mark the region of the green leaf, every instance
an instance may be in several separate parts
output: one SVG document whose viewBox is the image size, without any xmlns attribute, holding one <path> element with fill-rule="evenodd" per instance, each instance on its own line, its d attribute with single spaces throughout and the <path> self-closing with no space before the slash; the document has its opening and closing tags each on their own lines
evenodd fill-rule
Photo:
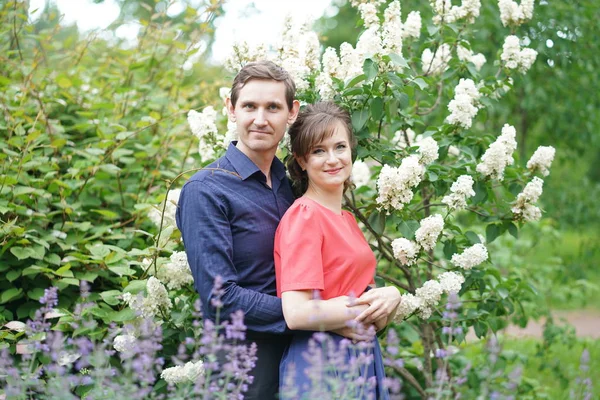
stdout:
<svg viewBox="0 0 600 400">
<path fill-rule="evenodd" d="M 44 289 L 39 287 L 37 287 L 27 292 L 27 297 L 30 299 L 38 301 L 44 294 Z"/>
<path fill-rule="evenodd" d="M 487 332 L 488 328 L 486 324 L 484 322 L 480 321 L 476 321 L 473 327 L 474 327 L 475 333 L 478 338 L 481 338 L 485 336 Z"/>
<path fill-rule="evenodd" d="M 124 288 L 124 292 L 133 293 L 131 294 L 136 294 L 145 290 L 147 284 L 147 280 L 133 280 Z"/>
<path fill-rule="evenodd" d="M 375 97 L 371 102 L 371 105 L 370 109 L 372 118 L 376 120 L 379 120 L 383 114 L 383 99 L 379 97 Z"/>
<path fill-rule="evenodd" d="M 508 226 L 508 230 L 511 235 L 515 238 L 518 239 L 519 233 L 518 228 L 515 224 L 511 222 Z"/>
<path fill-rule="evenodd" d="M 132 269 L 125 265 L 119 265 L 115 266 L 108 266 L 108 269 L 112 272 L 120 276 L 131 276 L 135 274 L 135 270 Z"/>
<path fill-rule="evenodd" d="M 12 282 L 21 276 L 21 270 L 12 270 L 6 273 L 6 279 L 10 282 Z"/>
<path fill-rule="evenodd" d="M 95 258 L 99 259 L 103 259 L 110 254 L 110 249 L 106 246 L 102 244 L 96 244 L 92 246 L 86 246 L 90 252 Z"/>
<path fill-rule="evenodd" d="M 406 93 L 402 92 L 397 97 L 399 101 L 400 107 L 402 109 L 404 109 L 408 107 L 410 101 L 409 97 Z"/>
<path fill-rule="evenodd" d="M 365 59 L 363 66 L 363 70 L 368 80 L 370 80 L 374 79 L 377 75 L 378 71 L 378 67 L 376 63 L 373 60 L 369 59 Z"/>
<path fill-rule="evenodd" d="M 394 64 L 403 68 L 408 68 L 409 66 L 406 60 L 401 56 L 397 54 L 392 53 L 388 55 Z"/>
<path fill-rule="evenodd" d="M 119 215 L 116 213 L 110 210 L 102 209 L 92 209 L 91 211 L 99 214 L 107 218 L 108 219 L 115 219 L 119 218 Z"/>
<path fill-rule="evenodd" d="M 137 315 L 135 311 L 130 308 L 125 308 L 122 310 L 117 312 L 109 313 L 108 317 L 109 317 L 111 321 L 119 322 L 123 322 L 135 319 Z"/>
<path fill-rule="evenodd" d="M 8 302 L 19 297 L 22 293 L 22 289 L 20 288 L 13 288 L 15 287 L 4 290 L 0 296 L 0 304 L 3 304 Z"/>
<path fill-rule="evenodd" d="M 387 76 L 389 80 L 394 86 L 398 88 L 402 88 L 404 85 L 404 83 L 401 78 L 396 75 L 395 73 L 391 72 L 390 71 L 387 75 Z"/>
<path fill-rule="evenodd" d="M 108 290 L 110 291 L 105 291 L 100 293 L 101 298 L 108 304 L 112 306 L 114 306 L 120 303 L 120 299 L 118 297 L 122 295 L 122 292 L 117 290 Z"/>
<path fill-rule="evenodd" d="M 420 226 L 419 222 L 414 220 L 410 220 L 408 221 L 403 221 L 399 224 L 398 229 L 406 239 L 412 240 L 415 238 L 415 234 L 416 230 L 418 230 Z"/>
<path fill-rule="evenodd" d="M 385 212 L 373 211 L 370 215 L 368 219 L 368 221 L 371 226 L 378 234 L 382 234 L 385 228 L 385 222 L 386 216 Z"/>
<path fill-rule="evenodd" d="M 419 86 L 420 89 L 422 90 L 428 87 L 427 81 L 426 83 L 425 80 L 421 78 L 416 78 L 411 82 Z"/>
<path fill-rule="evenodd" d="M 487 193 L 487 189 L 486 184 L 480 181 L 476 181 L 474 187 L 475 195 L 473 198 L 473 202 L 474 204 L 478 204 L 484 202 L 487 198 L 488 197 Z"/>
<path fill-rule="evenodd" d="M 458 252 L 458 248 L 454 240 L 449 240 L 444 243 L 443 253 L 444 251 L 444 255 L 449 261 L 452 257 L 452 256 Z"/>
<path fill-rule="evenodd" d="M 354 78 L 348 83 L 346 87 L 349 88 L 356 86 L 359 83 L 365 80 L 366 78 L 367 77 L 363 74 L 360 75 Z"/>
<path fill-rule="evenodd" d="M 481 243 L 479 236 L 474 232 L 472 231 L 469 231 L 465 232 L 465 234 L 466 238 L 470 241 L 470 243 L 474 245 L 474 244 Z"/>
<path fill-rule="evenodd" d="M 486 239 L 487 243 L 491 243 L 492 242 L 499 236 L 500 232 L 500 228 L 495 224 L 489 224 L 486 228 Z"/>
<path fill-rule="evenodd" d="M 20 260 L 26 259 L 32 257 L 33 252 L 31 248 L 27 247 L 23 247 L 15 246 L 10 248 L 10 252 L 16 257 Z"/>
<path fill-rule="evenodd" d="M 368 109 L 361 109 L 357 111 L 355 111 L 352 115 L 352 126 L 354 130 L 354 132 L 358 132 L 361 131 L 365 124 L 369 116 Z"/>
<path fill-rule="evenodd" d="M 53 254 L 49 254 L 43 259 L 46 261 L 51 264 L 58 266 L 60 265 L 61 261 L 60 256 L 56 254 L 52 253 Z"/>
<path fill-rule="evenodd" d="M 503 299 L 507 298 L 509 294 L 509 290 L 507 288 L 500 286 L 499 285 L 496 289 L 498 293 L 499 296 Z"/>
</svg>

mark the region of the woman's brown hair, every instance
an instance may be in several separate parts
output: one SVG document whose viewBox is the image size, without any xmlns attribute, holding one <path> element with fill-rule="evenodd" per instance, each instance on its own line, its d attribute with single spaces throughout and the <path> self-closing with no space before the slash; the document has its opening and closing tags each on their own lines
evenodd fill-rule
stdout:
<svg viewBox="0 0 600 400">
<path fill-rule="evenodd" d="M 308 177 L 306 171 L 303 171 L 296 158 L 305 158 L 310 152 L 312 148 L 326 139 L 332 136 L 335 130 L 337 123 L 341 123 L 347 131 L 350 146 L 353 152 L 356 145 L 356 141 L 352 129 L 351 120 L 348 112 L 333 102 L 319 102 L 312 105 L 307 105 L 299 114 L 296 120 L 290 127 L 288 131 L 290 138 L 290 144 L 291 154 L 287 161 L 287 166 L 296 195 L 300 196 L 308 189 Z M 350 181 L 345 181 L 345 190 L 351 185 Z"/>
</svg>

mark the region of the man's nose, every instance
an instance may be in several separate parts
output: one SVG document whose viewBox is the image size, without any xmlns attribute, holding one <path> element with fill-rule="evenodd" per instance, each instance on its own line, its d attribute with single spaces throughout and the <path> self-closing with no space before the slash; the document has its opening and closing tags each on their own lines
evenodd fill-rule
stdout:
<svg viewBox="0 0 600 400">
<path fill-rule="evenodd" d="M 264 126 L 266 123 L 265 113 L 263 109 L 259 108 L 256 113 L 255 119 L 254 120 L 254 124 L 260 126 Z"/>
</svg>

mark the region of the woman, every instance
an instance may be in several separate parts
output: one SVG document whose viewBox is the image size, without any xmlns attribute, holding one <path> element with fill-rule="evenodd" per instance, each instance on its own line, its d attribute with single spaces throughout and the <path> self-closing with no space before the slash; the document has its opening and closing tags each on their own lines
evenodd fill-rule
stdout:
<svg viewBox="0 0 600 400">
<path fill-rule="evenodd" d="M 290 386 L 302 393 L 320 388 L 323 393 L 335 390 L 339 397 L 343 397 L 339 391 L 346 390 L 348 398 L 389 398 L 383 384 L 384 375 L 382 358 L 377 340 L 371 335 L 367 341 L 355 346 L 340 335 L 356 339 L 364 339 L 360 332 L 349 333 L 348 321 L 373 324 L 380 330 L 388 323 L 399 303 L 400 295 L 395 287 L 373 289 L 376 260 L 352 214 L 342 209 L 343 194 L 348 185 L 352 169 L 352 151 L 356 142 L 352 132 L 349 115 L 334 103 L 324 102 L 307 106 L 289 130 L 293 156 L 287 165 L 295 185 L 304 193 L 289 209 L 281 220 L 275 238 L 275 264 L 278 294 L 282 299 L 284 317 L 289 328 L 297 331 L 280 364 L 280 386 L 282 398 L 292 398 L 295 393 L 289 393 Z M 334 356 L 326 370 L 322 370 L 323 352 Z M 314 331 L 332 331 L 329 335 L 314 335 Z"/>
</svg>

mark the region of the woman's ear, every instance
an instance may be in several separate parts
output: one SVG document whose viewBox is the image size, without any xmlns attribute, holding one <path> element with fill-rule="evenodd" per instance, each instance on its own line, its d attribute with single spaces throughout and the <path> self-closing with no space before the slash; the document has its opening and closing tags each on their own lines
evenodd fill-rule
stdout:
<svg viewBox="0 0 600 400">
<path fill-rule="evenodd" d="M 293 156 L 296 161 L 299 165 L 301 167 L 302 171 L 305 171 L 306 169 L 306 163 L 303 157 L 300 157 L 295 154 L 297 153 L 294 153 Z"/>
</svg>

